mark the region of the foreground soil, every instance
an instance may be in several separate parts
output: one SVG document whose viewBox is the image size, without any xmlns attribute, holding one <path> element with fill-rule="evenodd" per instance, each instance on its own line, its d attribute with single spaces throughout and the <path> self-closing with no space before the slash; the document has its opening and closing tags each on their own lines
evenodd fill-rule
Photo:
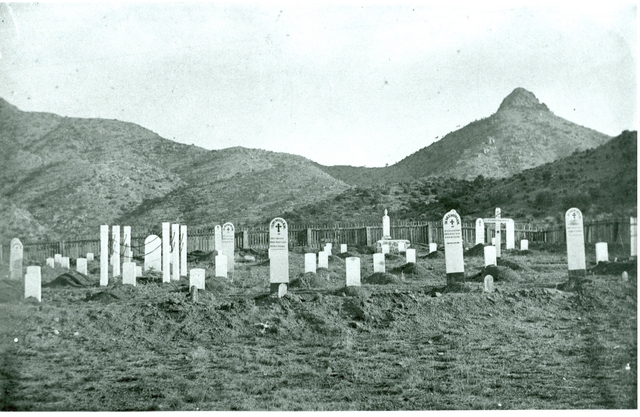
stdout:
<svg viewBox="0 0 640 417">
<path fill-rule="evenodd" d="M 96 261 L 85 280 L 59 276 L 68 271 L 43 267 L 42 303 L 23 298 L 23 283 L 0 279 L 0 406 L 2 410 L 60 411 L 187 410 L 359 410 L 538 409 L 637 409 L 637 281 L 634 262 L 627 282 L 615 268 L 596 268 L 579 287 L 567 291 L 566 255 L 549 251 L 505 252 L 494 276 L 496 293 L 482 292 L 482 257 L 465 257 L 467 284 L 456 292 L 445 289 L 444 257 L 429 257 L 419 248 L 417 265 L 405 265 L 403 256 L 390 256 L 387 261 L 387 274 L 372 274 L 371 255 L 354 253 L 362 258 L 362 287 L 345 288 L 345 260 L 331 256 L 329 268 L 303 276 L 303 253 L 290 254 L 291 291 L 282 299 L 268 295 L 269 262 L 260 252 L 252 263 L 239 260 L 229 279 L 214 277 L 212 265 L 204 257 L 188 266 L 207 268 L 207 290 L 199 292 L 199 301 L 191 302 L 187 278 L 164 285 L 155 273 L 139 278 L 137 287 L 119 284 L 120 277 L 111 278 L 109 287 L 100 287 Z"/>
</svg>

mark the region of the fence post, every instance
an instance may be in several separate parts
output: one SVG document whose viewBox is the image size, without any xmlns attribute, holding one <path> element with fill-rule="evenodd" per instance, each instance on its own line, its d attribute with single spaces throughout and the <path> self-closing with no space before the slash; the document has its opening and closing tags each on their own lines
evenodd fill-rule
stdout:
<svg viewBox="0 0 640 417">
<path fill-rule="evenodd" d="M 248 249 L 249 247 L 249 241 L 248 232 L 245 228 L 242 233 L 243 233 L 243 247 L 244 249 Z"/>
<path fill-rule="evenodd" d="M 366 245 L 368 246 L 372 246 L 371 232 L 370 227 L 365 227 L 366 235 Z"/>
<path fill-rule="evenodd" d="M 311 228 L 307 228 L 306 231 L 306 235 L 307 245 L 309 248 L 313 247 L 313 241 L 312 230 Z"/>
</svg>

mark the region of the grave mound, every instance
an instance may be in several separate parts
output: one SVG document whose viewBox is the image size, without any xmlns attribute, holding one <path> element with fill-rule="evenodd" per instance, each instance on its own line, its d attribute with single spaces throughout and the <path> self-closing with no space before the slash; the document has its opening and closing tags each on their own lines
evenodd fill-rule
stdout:
<svg viewBox="0 0 640 417">
<path fill-rule="evenodd" d="M 516 252 L 518 255 L 527 256 L 532 254 L 531 250 L 517 250 Z"/>
<path fill-rule="evenodd" d="M 419 258 L 434 259 L 441 258 L 445 255 L 437 251 L 435 251 L 421 257 Z"/>
<path fill-rule="evenodd" d="M 187 253 L 187 262 L 207 262 L 209 261 L 213 262 L 218 254 L 215 250 L 208 252 L 198 250 Z"/>
<path fill-rule="evenodd" d="M 478 244 L 468 249 L 464 254 L 464 256 L 476 257 L 477 256 L 484 256 L 484 245 L 482 244 Z"/>
<path fill-rule="evenodd" d="M 406 263 L 406 264 L 393 268 L 390 272 L 399 274 L 400 273 L 407 275 L 414 275 L 423 276 L 427 274 L 428 270 L 424 267 L 415 263 Z"/>
<path fill-rule="evenodd" d="M 524 269 L 523 268 L 523 267 L 517 263 L 503 258 L 498 258 L 497 261 L 498 266 L 503 266 L 511 269 L 515 271 Z"/>
<path fill-rule="evenodd" d="M 342 264 L 344 263 L 344 259 L 342 257 L 334 255 L 329 255 L 328 260 L 330 261 L 337 262 Z"/>
<path fill-rule="evenodd" d="M 308 272 L 295 279 L 288 285 L 292 288 L 326 288 L 331 285 L 330 281 L 316 273 Z"/>
<path fill-rule="evenodd" d="M 60 287 L 82 287 L 95 286 L 98 282 L 89 278 L 85 275 L 75 271 L 70 270 L 60 275 L 53 280 L 47 283 L 42 285 L 42 287 L 46 288 L 53 287 L 51 288 Z"/>
<path fill-rule="evenodd" d="M 0 301 L 1 303 L 20 300 L 24 294 L 24 286 L 21 280 L 10 280 L 4 279 L 0 281 Z"/>
<path fill-rule="evenodd" d="M 486 275 L 490 275 L 493 276 L 494 282 L 502 281 L 506 282 L 510 282 L 517 281 L 521 279 L 520 275 L 511 269 L 507 267 L 503 266 L 499 266 L 489 265 L 482 269 L 480 273 L 469 279 L 474 281 L 483 282 Z"/>
<path fill-rule="evenodd" d="M 355 297 L 364 301 L 370 298 L 370 291 L 365 288 L 361 286 L 348 286 L 337 289 L 332 293 L 337 296 L 342 296 Z"/>
<path fill-rule="evenodd" d="M 388 253 L 386 254 L 385 255 L 385 261 L 393 261 L 404 260 L 405 258 L 404 256 L 396 254 Z"/>
<path fill-rule="evenodd" d="M 347 252 L 338 254 L 335 256 L 343 259 L 345 259 L 349 257 L 359 257 L 361 254 L 355 251 L 349 250 Z"/>
<path fill-rule="evenodd" d="M 401 284 L 402 280 L 398 277 L 390 273 L 385 273 L 377 272 L 364 278 L 362 281 L 365 284 L 383 285 L 394 284 Z"/>
<path fill-rule="evenodd" d="M 595 266 L 588 271 L 598 275 L 619 275 L 625 271 L 631 276 L 635 276 L 637 273 L 637 262 L 600 262 Z"/>
<path fill-rule="evenodd" d="M 227 292 L 233 287 L 227 278 L 222 277 L 218 277 L 212 276 L 205 279 L 205 290 L 216 293 Z M 185 291 L 189 292 L 188 285 L 185 285 Z"/>
<path fill-rule="evenodd" d="M 152 270 L 148 270 L 143 272 L 143 275 L 136 278 L 137 283 L 163 282 L 162 281 L 162 279 L 163 275 L 161 271 Z"/>
<path fill-rule="evenodd" d="M 112 302 L 120 300 L 119 296 L 109 291 L 103 291 L 90 295 L 88 294 L 86 298 L 85 297 L 85 301 L 91 302 L 96 301 L 105 303 Z"/>
<path fill-rule="evenodd" d="M 320 267 L 316 269 L 316 274 L 322 278 L 328 281 L 331 279 L 332 275 L 330 270 L 326 268 L 320 268 Z"/>
<path fill-rule="evenodd" d="M 442 289 L 443 294 L 444 293 L 465 293 L 470 292 L 473 290 L 464 282 L 455 282 L 448 285 Z"/>
</svg>

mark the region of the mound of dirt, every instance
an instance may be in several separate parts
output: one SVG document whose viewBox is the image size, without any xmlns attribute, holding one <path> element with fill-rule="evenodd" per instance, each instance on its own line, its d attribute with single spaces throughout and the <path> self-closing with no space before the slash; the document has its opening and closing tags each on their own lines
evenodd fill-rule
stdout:
<svg viewBox="0 0 640 417">
<path fill-rule="evenodd" d="M 24 295 L 24 288 L 21 280 L 12 280 L 4 279 L 0 281 L 0 302 L 5 303 L 5 302 L 16 301 L 22 299 Z"/>
<path fill-rule="evenodd" d="M 349 257 L 357 257 L 361 255 L 355 251 L 349 250 L 347 252 L 338 254 L 335 256 L 343 259 L 345 259 Z"/>
<path fill-rule="evenodd" d="M 498 258 L 497 261 L 498 266 L 503 266 L 515 271 L 524 269 L 523 268 L 523 267 L 515 262 L 505 259 L 502 258 Z"/>
<path fill-rule="evenodd" d="M 621 275 L 625 271 L 631 276 L 635 276 L 637 273 L 637 262 L 600 262 L 595 266 L 588 271 L 597 275 Z"/>
<path fill-rule="evenodd" d="M 233 287 L 229 280 L 223 277 L 218 277 L 212 276 L 205 279 L 205 287 L 206 291 L 217 293 L 221 293 L 228 292 Z M 189 288 L 186 288 L 187 293 L 189 290 Z"/>
<path fill-rule="evenodd" d="M 434 259 L 441 258 L 445 255 L 437 251 L 435 251 L 421 257 L 419 258 Z"/>
<path fill-rule="evenodd" d="M 385 254 L 385 261 L 393 261 L 404 260 L 405 258 L 406 257 L 396 254 L 389 253 Z"/>
<path fill-rule="evenodd" d="M 92 302 L 95 301 L 107 303 L 116 301 L 121 300 L 119 296 L 107 290 L 108 291 L 102 291 L 91 295 L 87 295 L 87 296 L 84 301 L 88 301 Z"/>
<path fill-rule="evenodd" d="M 464 253 L 464 256 L 476 257 L 477 256 L 484 256 L 484 245 L 480 243 L 474 246 L 468 250 Z"/>
<path fill-rule="evenodd" d="M 312 272 L 308 272 L 293 281 L 288 285 L 292 288 L 326 288 L 330 286 L 331 282 L 327 279 L 322 276 Z"/>
<path fill-rule="evenodd" d="M 209 252 L 201 251 L 202 250 L 198 250 L 187 253 L 187 262 L 207 262 L 211 261 L 211 262 L 215 261 L 215 256 L 217 256 L 218 252 L 214 250 Z"/>
<path fill-rule="evenodd" d="M 317 268 L 316 271 L 316 273 L 319 277 L 328 281 L 330 281 L 332 277 L 331 271 L 329 269 L 323 268 Z"/>
<path fill-rule="evenodd" d="M 395 275 L 388 273 L 384 273 L 378 272 L 364 278 L 362 281 L 365 284 L 383 285 L 394 284 L 401 284 L 402 280 Z"/>
<path fill-rule="evenodd" d="M 76 271 L 70 270 L 60 275 L 53 280 L 41 286 L 46 288 L 50 287 L 54 288 L 57 287 L 84 287 L 95 286 L 98 282 L 87 277 L 87 276 Z"/>
<path fill-rule="evenodd" d="M 334 291 L 333 294 L 338 296 L 342 296 L 355 297 L 362 300 L 366 300 L 370 298 L 370 292 L 365 288 L 361 286 L 345 286 L 347 287 L 340 288 Z"/>
<path fill-rule="evenodd" d="M 427 274 L 428 270 L 424 267 L 415 263 L 407 263 L 405 264 L 394 268 L 389 272 L 398 273 L 396 274 L 402 273 L 406 275 L 412 275 L 423 276 Z"/>
<path fill-rule="evenodd" d="M 504 266 L 498 266 L 490 265 L 482 269 L 481 273 L 474 276 L 475 281 L 483 282 L 486 275 L 492 275 L 494 282 L 501 281 L 510 282 L 517 281 L 521 279 L 520 275 L 509 268 Z"/>
<path fill-rule="evenodd" d="M 162 282 L 162 279 L 163 275 L 162 271 L 150 270 L 144 272 L 142 276 L 136 278 L 137 283 Z"/>
<path fill-rule="evenodd" d="M 344 259 L 342 257 L 334 255 L 329 255 L 328 259 L 331 263 L 331 261 L 336 262 L 343 264 L 344 263 Z"/>
</svg>

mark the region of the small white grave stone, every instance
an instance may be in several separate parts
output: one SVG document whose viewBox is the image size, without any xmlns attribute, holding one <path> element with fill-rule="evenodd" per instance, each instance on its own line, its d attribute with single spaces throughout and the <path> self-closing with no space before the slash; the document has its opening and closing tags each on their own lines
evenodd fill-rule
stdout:
<svg viewBox="0 0 640 417">
<path fill-rule="evenodd" d="M 24 278 L 25 290 L 25 299 L 29 297 L 34 297 L 41 303 L 41 268 L 38 266 L 28 266 L 26 274 Z"/>
<path fill-rule="evenodd" d="M 485 231 L 484 222 L 482 218 L 478 218 L 476 221 L 475 238 L 475 243 L 476 245 L 480 244 L 484 244 L 485 236 Z"/>
<path fill-rule="evenodd" d="M 406 263 L 416 263 L 416 249 L 407 249 L 406 252 Z"/>
<path fill-rule="evenodd" d="M 235 228 L 233 224 L 227 221 L 222 227 L 222 253 L 227 256 L 228 269 L 229 273 L 234 271 L 235 241 Z"/>
<path fill-rule="evenodd" d="M 330 256 L 332 253 L 332 243 L 326 243 L 325 246 L 324 251 L 328 253 Z"/>
<path fill-rule="evenodd" d="M 162 222 L 162 261 L 163 283 L 167 283 L 171 281 L 170 268 L 171 237 L 170 230 L 171 226 L 169 222 Z"/>
<path fill-rule="evenodd" d="M 195 285 L 199 290 L 205 290 L 205 269 L 199 268 L 194 268 L 189 271 L 189 288 Z"/>
<path fill-rule="evenodd" d="M 429 243 L 429 253 L 437 252 L 438 249 L 437 244 L 438 243 Z"/>
<path fill-rule="evenodd" d="M 142 266 L 140 266 L 136 265 L 135 270 L 135 274 L 136 278 L 141 277 L 143 273 L 143 269 Z"/>
<path fill-rule="evenodd" d="M 485 267 L 491 265 L 497 265 L 496 248 L 493 246 L 485 246 L 484 249 L 484 257 Z"/>
<path fill-rule="evenodd" d="M 621 277 L 623 282 L 624 281 L 628 281 L 628 273 L 627 271 L 623 271 Z"/>
<path fill-rule="evenodd" d="M 227 256 L 225 255 L 217 255 L 215 258 L 215 276 L 218 277 L 222 277 L 227 278 Z"/>
<path fill-rule="evenodd" d="M 277 290 L 278 292 L 278 298 L 280 298 L 284 297 L 287 293 L 287 284 L 285 283 L 281 283 L 277 284 L 274 284 L 278 286 Z"/>
<path fill-rule="evenodd" d="M 55 266 L 54 258 L 47 258 L 46 261 L 46 265 L 52 268 L 56 267 Z"/>
<path fill-rule="evenodd" d="M 637 256 L 637 217 L 630 217 L 630 257 L 634 260 Z"/>
<path fill-rule="evenodd" d="M 120 257 L 121 252 L 120 243 L 120 226 L 114 225 L 112 228 L 112 259 L 111 257 L 112 275 L 117 276 L 121 275 L 120 269 L 121 261 Z"/>
<path fill-rule="evenodd" d="M 381 246 L 381 250 L 383 255 L 385 254 L 389 254 L 390 250 L 390 246 L 387 244 L 382 244 Z"/>
<path fill-rule="evenodd" d="M 179 281 L 180 277 L 180 271 L 179 236 L 179 224 L 171 224 L 171 256 L 172 272 L 171 281 Z"/>
<path fill-rule="evenodd" d="M 489 293 L 495 292 L 494 291 L 494 280 L 492 275 L 486 275 L 484 279 L 484 289 L 483 287 L 484 292 Z"/>
<path fill-rule="evenodd" d="M 515 224 L 513 220 L 514 219 L 507 219 L 505 225 L 506 223 L 506 250 L 515 249 Z"/>
<path fill-rule="evenodd" d="M 311 272 L 316 273 L 316 254 L 314 253 L 306 253 L 305 256 L 305 267 L 304 272 L 305 274 Z"/>
<path fill-rule="evenodd" d="M 574 277 L 586 275 L 586 266 L 584 242 L 583 215 L 580 210 L 576 208 L 570 208 L 565 215 L 565 223 L 567 250 L 569 277 Z"/>
<path fill-rule="evenodd" d="M 152 269 L 155 271 L 162 271 L 162 240 L 156 235 L 150 235 L 145 238 L 144 245 L 145 254 L 144 259 L 144 270 L 147 271 Z"/>
<path fill-rule="evenodd" d="M 94 253 L 90 252 L 86 254 L 86 257 L 87 261 L 94 261 Z"/>
<path fill-rule="evenodd" d="M 389 218 L 387 209 L 385 209 L 382 224 L 383 222 L 383 239 L 391 239 L 390 228 L 390 216 Z"/>
<path fill-rule="evenodd" d="M 328 269 L 328 253 L 324 251 L 322 251 L 318 253 L 318 268 L 323 268 Z"/>
<path fill-rule="evenodd" d="M 215 225 L 214 230 L 214 248 L 220 255 L 222 252 L 222 227 L 219 225 Z"/>
<path fill-rule="evenodd" d="M 596 256 L 596 263 L 603 262 L 609 262 L 608 251 L 608 246 L 607 242 L 599 242 L 595 244 Z"/>
<path fill-rule="evenodd" d="M 68 257 L 62 257 L 61 260 L 61 264 L 62 268 L 70 269 L 70 258 Z"/>
<path fill-rule="evenodd" d="M 61 262 L 62 256 L 61 254 L 54 254 L 54 262 L 56 266 L 61 266 Z"/>
<path fill-rule="evenodd" d="M 289 229 L 286 221 L 280 217 L 276 217 L 270 222 L 269 229 L 269 248 L 271 249 L 270 268 L 270 292 L 274 293 L 276 289 L 275 286 L 278 285 L 278 292 L 282 284 L 289 284 L 289 245 L 288 233 Z"/>
<path fill-rule="evenodd" d="M 520 250 L 523 251 L 529 250 L 529 246 L 528 243 L 529 243 L 527 239 L 522 239 L 520 242 Z"/>
<path fill-rule="evenodd" d="M 108 244 L 109 238 L 109 225 L 101 225 L 100 228 L 100 286 L 108 286 L 109 252 L 109 248 Z"/>
<path fill-rule="evenodd" d="M 377 253 L 373 254 L 373 272 L 375 273 L 379 272 L 381 273 L 385 273 L 385 258 L 384 254 L 380 253 Z"/>
<path fill-rule="evenodd" d="M 340 253 L 346 253 L 347 251 L 347 244 L 341 244 L 340 247 Z"/>
<path fill-rule="evenodd" d="M 132 258 L 131 241 L 131 226 L 123 226 L 123 262 L 131 262 Z"/>
<path fill-rule="evenodd" d="M 122 284 L 128 284 L 136 286 L 136 279 L 135 270 L 136 266 L 135 262 L 124 262 L 122 265 Z"/>
<path fill-rule="evenodd" d="M 82 274 L 86 275 L 88 274 L 87 267 L 87 259 L 85 258 L 77 258 L 76 263 L 76 271 Z"/>
<path fill-rule="evenodd" d="M 345 259 L 346 271 L 346 286 L 360 286 L 361 284 L 360 280 L 361 276 L 360 271 L 360 257 L 349 257 Z"/>
<path fill-rule="evenodd" d="M 495 246 L 496 239 L 497 238 L 493 237 L 491 239 L 491 245 L 494 246 Z"/>
<path fill-rule="evenodd" d="M 180 225 L 180 242 L 180 276 L 187 276 L 187 225 Z"/>
<path fill-rule="evenodd" d="M 460 216 L 454 209 L 443 216 L 443 230 L 445 254 L 445 263 L 447 278 L 447 285 L 457 282 L 464 282 L 464 269 L 463 248 L 461 222 Z"/>
<path fill-rule="evenodd" d="M 501 227 L 502 223 L 501 218 L 501 210 L 498 206 L 495 210 L 495 241 L 494 245 L 496 248 L 496 257 L 499 258 L 501 257 Z"/>
<path fill-rule="evenodd" d="M 405 242 L 400 241 L 398 242 L 397 243 L 398 247 L 398 251 L 399 253 L 403 253 L 406 252 Z"/>
</svg>

